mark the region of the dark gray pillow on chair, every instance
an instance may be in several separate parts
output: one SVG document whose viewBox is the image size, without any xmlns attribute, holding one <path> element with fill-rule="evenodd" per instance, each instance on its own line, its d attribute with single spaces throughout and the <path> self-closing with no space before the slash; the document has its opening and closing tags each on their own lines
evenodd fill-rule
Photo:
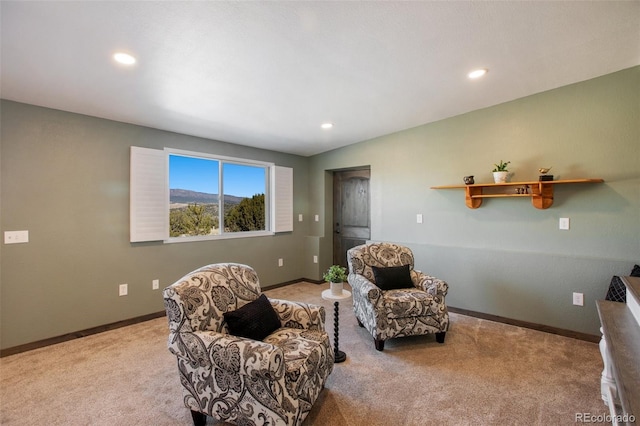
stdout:
<svg viewBox="0 0 640 426">
<path fill-rule="evenodd" d="M 372 266 L 375 282 L 378 287 L 383 290 L 388 290 L 410 288 L 414 288 L 414 286 L 410 276 L 410 265 L 404 265 L 396 267 L 378 267 Z"/>
<path fill-rule="evenodd" d="M 266 296 L 262 293 L 258 299 L 248 303 L 236 310 L 224 313 L 223 315 L 227 323 L 229 333 L 236 336 L 249 338 L 255 340 L 262 340 L 277 329 L 281 327 L 280 319 Z"/>
</svg>

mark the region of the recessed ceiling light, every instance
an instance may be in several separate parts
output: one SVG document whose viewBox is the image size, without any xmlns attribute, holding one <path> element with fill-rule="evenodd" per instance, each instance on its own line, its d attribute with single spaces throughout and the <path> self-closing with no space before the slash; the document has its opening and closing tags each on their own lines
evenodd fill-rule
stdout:
<svg viewBox="0 0 640 426">
<path fill-rule="evenodd" d="M 131 55 L 126 53 L 120 52 L 113 54 L 113 56 L 114 60 L 121 64 L 126 65 L 132 65 L 136 63 L 136 58 Z"/>
<path fill-rule="evenodd" d="M 484 68 L 480 69 L 477 69 L 468 73 L 468 77 L 472 79 L 476 79 L 485 75 L 488 71 L 488 69 Z"/>
<path fill-rule="evenodd" d="M 321 126 L 321 128 L 326 129 L 331 129 L 333 126 L 333 124 L 328 122 L 327 123 L 323 123 Z"/>
</svg>

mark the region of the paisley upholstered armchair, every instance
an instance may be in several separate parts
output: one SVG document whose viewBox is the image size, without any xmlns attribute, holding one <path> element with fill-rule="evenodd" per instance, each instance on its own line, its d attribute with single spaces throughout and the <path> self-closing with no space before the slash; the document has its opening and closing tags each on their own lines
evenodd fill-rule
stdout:
<svg viewBox="0 0 640 426">
<path fill-rule="evenodd" d="M 301 425 L 318 397 L 333 367 L 334 355 L 327 334 L 324 330 L 325 310 L 320 306 L 266 298 L 261 292 L 257 273 L 250 266 L 234 263 L 209 265 L 193 271 L 165 289 L 163 295 L 170 328 L 168 349 L 176 356 L 185 406 L 190 409 L 195 425 L 205 425 L 207 415 L 226 422 L 245 425 Z"/>
<path fill-rule="evenodd" d="M 347 255 L 349 270 L 348 281 L 352 288 L 354 312 L 360 326 L 366 328 L 373 337 L 376 349 L 382 352 L 385 340 L 397 337 L 435 333 L 436 339 L 439 343 L 444 343 L 446 332 L 449 326 L 449 316 L 445 301 L 445 297 L 448 291 L 448 283 L 414 269 L 414 256 L 409 248 L 389 243 L 373 243 L 354 247 L 348 250 Z"/>
</svg>

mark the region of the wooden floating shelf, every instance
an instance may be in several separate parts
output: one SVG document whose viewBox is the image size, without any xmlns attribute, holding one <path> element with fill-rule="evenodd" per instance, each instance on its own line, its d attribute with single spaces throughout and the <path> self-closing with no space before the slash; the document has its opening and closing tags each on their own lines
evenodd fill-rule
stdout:
<svg viewBox="0 0 640 426">
<path fill-rule="evenodd" d="M 527 197 L 531 198 L 534 207 L 540 209 L 548 209 L 553 203 L 553 191 L 554 185 L 565 184 L 602 183 L 605 180 L 598 178 L 592 179 L 577 179 L 546 181 L 529 181 L 519 182 L 497 183 L 462 185 L 432 186 L 431 189 L 465 189 L 465 200 L 467 207 L 474 209 L 479 208 L 482 204 L 482 198 L 489 198 Z M 485 188 L 518 187 L 526 189 L 527 193 L 484 193 Z"/>
</svg>

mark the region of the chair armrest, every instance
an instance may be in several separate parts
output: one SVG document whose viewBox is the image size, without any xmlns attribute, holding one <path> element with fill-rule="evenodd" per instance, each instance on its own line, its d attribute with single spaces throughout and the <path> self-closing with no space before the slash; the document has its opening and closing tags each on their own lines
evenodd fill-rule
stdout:
<svg viewBox="0 0 640 426">
<path fill-rule="evenodd" d="M 348 281 L 354 293 L 354 298 L 357 297 L 362 300 L 366 299 L 370 301 L 373 305 L 376 305 L 380 299 L 382 292 L 382 290 L 362 275 L 352 273 L 348 275 Z"/>
<path fill-rule="evenodd" d="M 445 281 L 423 273 L 421 271 L 413 270 L 412 273 L 412 279 L 416 287 L 425 291 L 433 296 L 439 296 L 443 298 L 447 295 L 448 291 L 448 285 Z"/>
<path fill-rule="evenodd" d="M 267 373 L 271 379 L 276 380 L 282 377 L 285 373 L 284 356 L 282 349 L 274 345 L 260 341 L 209 331 L 170 333 L 168 345 L 169 351 L 179 358 L 187 361 L 195 368 L 199 367 L 206 368 L 214 368 L 237 374 L 252 376 L 263 376 Z"/>
<path fill-rule="evenodd" d="M 325 331 L 325 323 L 326 313 L 324 307 L 312 304 L 300 302 L 296 302 L 285 300 L 268 298 L 279 317 L 283 327 L 314 330 Z"/>
</svg>

